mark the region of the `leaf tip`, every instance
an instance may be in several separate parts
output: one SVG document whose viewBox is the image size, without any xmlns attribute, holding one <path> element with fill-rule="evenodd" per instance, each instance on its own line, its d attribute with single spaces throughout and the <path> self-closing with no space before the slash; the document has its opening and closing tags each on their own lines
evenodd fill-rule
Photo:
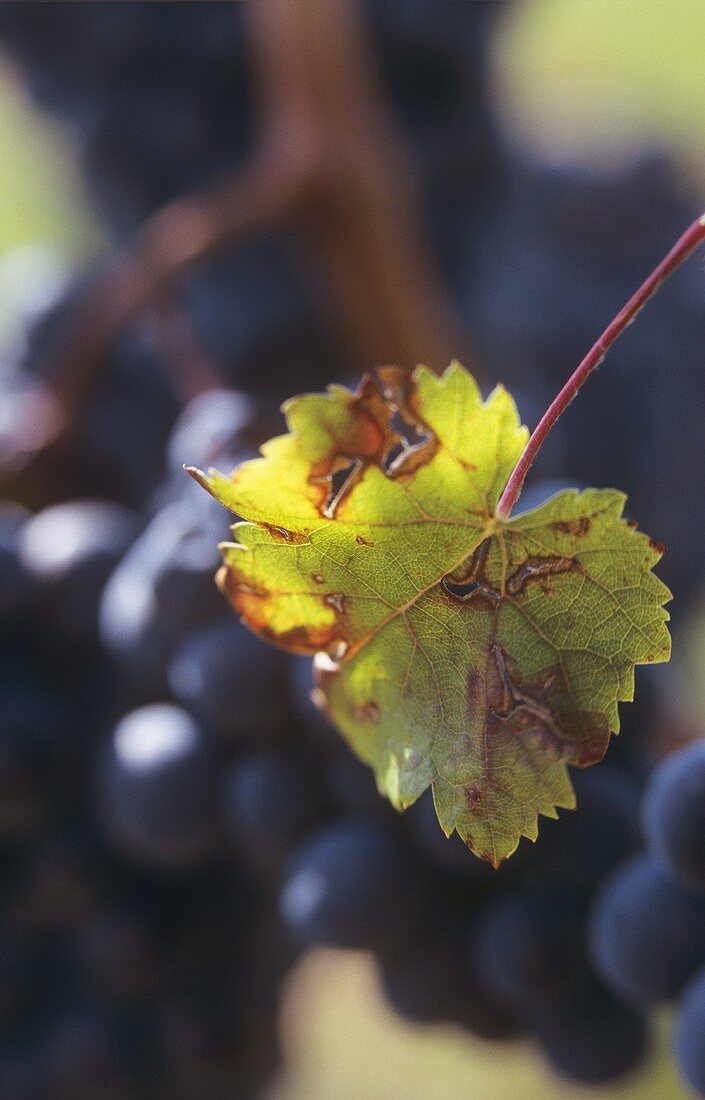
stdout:
<svg viewBox="0 0 705 1100">
<path fill-rule="evenodd" d="M 208 491 L 211 491 L 211 482 L 207 474 L 205 473 L 197 467 L 186 464 L 184 464 L 183 469 L 191 478 Z"/>
</svg>

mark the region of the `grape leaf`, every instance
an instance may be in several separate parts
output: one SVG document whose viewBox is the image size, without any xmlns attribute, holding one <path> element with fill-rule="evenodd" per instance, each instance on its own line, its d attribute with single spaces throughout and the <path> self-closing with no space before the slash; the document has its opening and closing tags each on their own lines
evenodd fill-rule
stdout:
<svg viewBox="0 0 705 1100">
<path fill-rule="evenodd" d="M 651 571 L 664 550 L 622 518 L 625 496 L 614 490 L 563 491 L 531 512 L 502 521 L 495 516 L 497 501 L 527 439 L 511 395 L 498 386 L 484 403 L 473 377 L 456 362 L 440 378 L 421 367 L 410 377 L 393 367 L 364 378 L 356 393 L 334 385 L 324 394 L 298 396 L 283 406 L 290 433 L 267 442 L 260 458 L 241 464 L 230 476 L 190 471 L 220 502 L 247 521 L 234 526 L 235 543 L 224 545 L 219 585 L 247 624 L 264 638 L 295 652 L 314 654 L 318 696 L 355 751 L 374 768 L 379 788 L 399 809 L 409 806 L 431 784 L 440 825 L 448 836 L 456 829 L 472 851 L 496 865 L 514 851 L 522 835 L 536 839 L 538 816 L 576 805 L 567 765 L 587 766 L 600 760 L 619 725 L 618 702 L 633 699 L 634 664 L 669 660 L 668 589 Z"/>
</svg>

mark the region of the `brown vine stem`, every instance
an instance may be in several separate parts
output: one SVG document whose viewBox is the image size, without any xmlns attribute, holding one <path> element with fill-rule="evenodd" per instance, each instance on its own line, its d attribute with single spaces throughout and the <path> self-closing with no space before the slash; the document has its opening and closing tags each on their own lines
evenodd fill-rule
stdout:
<svg viewBox="0 0 705 1100">
<path fill-rule="evenodd" d="M 358 0 L 297 0 L 294 4 L 268 0 L 247 6 L 266 135 L 286 160 L 298 156 L 310 165 L 311 189 L 294 229 L 325 278 L 334 319 L 366 366 L 392 362 L 410 370 L 421 361 L 438 372 L 462 354 L 461 337 L 453 324 L 432 253 L 424 238 L 404 142 L 385 102 Z"/>
<path fill-rule="evenodd" d="M 258 137 L 248 164 L 200 192 L 171 202 L 146 221 L 132 246 L 106 266 L 74 310 L 53 356 L 52 383 L 62 410 L 63 428 L 59 444 L 69 439 L 90 395 L 98 366 L 119 329 L 141 310 L 158 304 L 180 273 L 227 246 L 279 225 L 293 230 L 320 270 L 322 297 L 336 328 L 344 334 L 351 360 L 360 364 L 395 362 L 411 370 L 420 360 L 438 372 L 463 350 L 458 331 L 451 320 L 434 260 L 421 232 L 416 197 L 401 138 L 381 92 L 359 0 L 262 0 L 243 6 L 253 68 Z"/>
<path fill-rule="evenodd" d="M 101 275 L 85 292 L 70 318 L 53 356 L 52 382 L 64 402 L 65 421 L 69 424 L 81 409 L 90 389 L 95 367 L 106 353 L 115 334 L 139 311 L 160 297 L 181 271 L 206 258 L 232 239 L 244 239 L 257 233 L 278 217 L 296 197 L 298 180 L 265 170 L 256 162 L 235 176 L 222 179 L 200 194 L 172 201 L 147 220 L 130 249 L 109 264 Z"/>
<path fill-rule="evenodd" d="M 574 398 L 593 370 L 601 364 L 610 348 L 621 334 L 635 319 L 637 315 L 659 288 L 681 265 L 705 239 L 705 213 L 690 225 L 668 253 L 607 327 L 552 402 L 530 437 L 508 481 L 497 507 L 496 515 L 499 520 L 507 520 L 520 495 L 525 478 L 535 458 L 552 427 Z"/>
</svg>

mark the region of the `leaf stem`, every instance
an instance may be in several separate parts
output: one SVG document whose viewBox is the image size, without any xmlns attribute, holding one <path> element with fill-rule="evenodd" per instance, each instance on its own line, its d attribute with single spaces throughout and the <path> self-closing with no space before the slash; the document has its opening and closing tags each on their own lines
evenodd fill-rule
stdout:
<svg viewBox="0 0 705 1100">
<path fill-rule="evenodd" d="M 576 395 L 593 370 L 601 364 L 610 348 L 621 334 L 634 320 L 643 307 L 662 285 L 705 239 L 705 214 L 692 223 L 641 286 L 610 323 L 549 406 L 531 435 L 507 483 L 496 510 L 497 519 L 507 520 L 519 497 L 528 471 L 552 427 Z"/>
</svg>

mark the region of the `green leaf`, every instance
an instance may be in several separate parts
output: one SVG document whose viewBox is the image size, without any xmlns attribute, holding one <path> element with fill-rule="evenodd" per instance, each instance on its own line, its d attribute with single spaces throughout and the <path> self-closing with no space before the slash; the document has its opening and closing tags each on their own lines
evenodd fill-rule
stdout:
<svg viewBox="0 0 705 1100">
<path fill-rule="evenodd" d="M 619 725 L 618 702 L 633 699 L 634 664 L 669 660 L 670 643 L 663 606 L 671 594 L 651 570 L 664 550 L 621 518 L 625 496 L 614 490 L 563 491 L 537 509 L 503 522 L 494 515 L 499 497 L 527 439 L 511 396 L 499 386 L 484 403 L 473 377 L 456 362 L 440 378 L 419 367 L 411 378 L 390 367 L 364 379 L 356 394 L 335 385 L 326 394 L 297 397 L 284 406 L 290 433 L 265 444 L 262 458 L 242 464 L 230 477 L 192 472 L 218 500 L 248 521 L 234 526 L 235 543 L 224 545 L 219 583 L 246 623 L 267 640 L 296 652 L 314 654 L 318 696 L 357 754 L 374 768 L 379 788 L 400 810 L 410 805 L 431 784 L 440 825 L 449 836 L 456 829 L 472 851 L 496 865 L 514 851 L 522 835 L 536 839 L 538 814 L 557 817 L 556 808 L 575 806 L 567 765 L 587 766 L 600 760 Z"/>
</svg>

